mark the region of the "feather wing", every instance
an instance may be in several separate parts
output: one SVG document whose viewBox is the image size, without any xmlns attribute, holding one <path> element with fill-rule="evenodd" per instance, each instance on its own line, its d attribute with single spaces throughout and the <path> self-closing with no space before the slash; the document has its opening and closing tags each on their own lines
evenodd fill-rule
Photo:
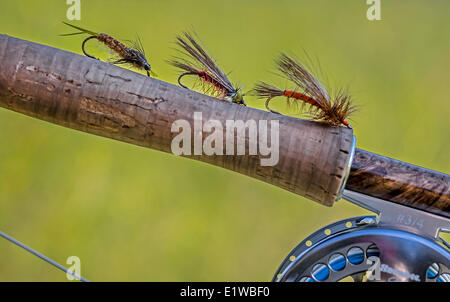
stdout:
<svg viewBox="0 0 450 302">
<path fill-rule="evenodd" d="M 196 66 L 198 70 L 202 70 L 206 71 L 222 86 L 230 93 L 235 92 L 236 90 L 233 85 L 224 72 L 218 67 L 216 62 L 203 48 L 194 38 L 190 33 L 184 32 L 184 37 L 180 36 L 177 37 L 177 45 L 184 49 L 189 58 L 190 59 L 182 59 L 182 61 L 172 61 L 172 64 L 178 67 L 187 71 L 192 71 L 192 66 L 190 65 Z"/>
</svg>

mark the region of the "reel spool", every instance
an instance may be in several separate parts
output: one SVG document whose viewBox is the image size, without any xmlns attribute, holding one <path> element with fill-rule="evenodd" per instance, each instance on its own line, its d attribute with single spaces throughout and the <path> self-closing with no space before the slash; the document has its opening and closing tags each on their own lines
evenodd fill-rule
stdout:
<svg viewBox="0 0 450 302">
<path fill-rule="evenodd" d="M 450 246 L 439 235 L 440 231 L 450 231 L 450 220 L 445 218 L 350 191 L 344 191 L 343 198 L 379 214 L 378 216 L 364 216 L 347 219 L 331 224 L 315 232 L 304 240 L 290 252 L 277 271 L 272 281 L 279 282 L 333 282 L 340 281 L 373 282 L 381 281 L 396 282 L 450 282 Z"/>
</svg>

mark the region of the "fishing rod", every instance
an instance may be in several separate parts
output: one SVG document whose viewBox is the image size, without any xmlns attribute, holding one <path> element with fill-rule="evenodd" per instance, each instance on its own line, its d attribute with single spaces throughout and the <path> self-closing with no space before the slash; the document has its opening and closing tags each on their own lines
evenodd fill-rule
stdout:
<svg viewBox="0 0 450 302">
<path fill-rule="evenodd" d="M 165 152 L 172 152 L 173 139 L 178 135 L 172 131 L 172 126 L 182 119 L 191 125 L 213 119 L 219 124 L 226 125 L 226 121 L 266 121 L 270 129 L 279 129 L 278 162 L 273 165 L 261 165 L 262 160 L 267 158 L 267 154 L 246 155 L 232 154 L 224 156 L 199 154 L 182 154 L 182 156 L 228 169 L 279 187 L 327 206 L 331 206 L 341 198 L 371 211 L 376 215 L 350 218 L 331 224 L 315 232 L 292 250 L 275 274 L 273 281 L 333 281 L 351 278 L 356 281 L 417 281 L 444 282 L 450 280 L 450 261 L 449 248 L 439 234 L 450 231 L 450 175 L 426 169 L 356 148 L 356 139 L 351 128 L 344 126 L 333 127 L 326 124 L 267 112 L 224 101 L 133 72 L 110 64 L 61 50 L 0 34 L 0 106 L 13 111 L 69 128 Z M 193 134 L 208 136 L 211 131 L 203 128 Z M 237 131 L 232 131 L 233 139 L 243 139 Z M 250 154 L 251 145 L 245 144 L 245 154 Z"/>
</svg>

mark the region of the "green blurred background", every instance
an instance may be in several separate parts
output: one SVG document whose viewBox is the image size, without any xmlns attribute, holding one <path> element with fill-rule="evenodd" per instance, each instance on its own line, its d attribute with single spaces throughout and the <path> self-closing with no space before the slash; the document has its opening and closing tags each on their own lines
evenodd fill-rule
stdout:
<svg viewBox="0 0 450 302">
<path fill-rule="evenodd" d="M 83 276 L 94 281 L 268 281 L 289 251 L 302 239 L 317 229 L 335 221 L 368 213 L 342 200 L 331 209 L 259 181 L 198 162 L 74 131 L 0 109 L 0 229 L 63 264 L 70 255 L 81 257 Z M 318 59 L 333 83 L 348 85 L 361 109 L 354 117 L 353 124 L 359 148 L 443 172 L 449 173 L 450 111 L 448 88 L 450 73 L 450 1 L 381 1 L 381 21 L 368 21 L 366 17 L 368 6 L 364 0 L 344 1 L 153 1 L 81 0 L 81 20 L 72 23 L 97 31 L 107 32 L 118 38 L 127 39 L 140 35 L 152 65 L 162 80 L 175 83 L 178 72 L 164 62 L 175 54 L 173 39 L 178 32 L 194 28 L 225 71 L 232 71 L 231 78 L 249 90 L 257 80 L 265 80 L 287 87 L 288 83 L 271 74 L 274 59 L 280 51 L 300 54 L 303 48 Z M 65 37 L 57 36 L 72 31 L 63 25 L 68 7 L 65 0 L 22 1 L 0 1 L 0 32 L 13 36 L 80 53 L 81 36 Z M 33 256 L 4 240 L 0 240 L 0 281 L 65 281 L 64 274 Z M 263 109 L 262 102 L 248 96 L 247 101 L 250 106 Z"/>
</svg>

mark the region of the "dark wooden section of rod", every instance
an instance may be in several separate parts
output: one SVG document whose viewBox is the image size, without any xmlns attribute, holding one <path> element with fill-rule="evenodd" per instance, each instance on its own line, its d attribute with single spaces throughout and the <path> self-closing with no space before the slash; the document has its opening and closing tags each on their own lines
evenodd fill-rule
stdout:
<svg viewBox="0 0 450 302">
<path fill-rule="evenodd" d="M 346 184 L 346 189 L 361 193 L 410 207 L 419 209 L 442 216 L 450 218 L 450 176 L 446 174 L 430 170 L 362 150 L 356 149 L 349 177 Z"/>
</svg>

